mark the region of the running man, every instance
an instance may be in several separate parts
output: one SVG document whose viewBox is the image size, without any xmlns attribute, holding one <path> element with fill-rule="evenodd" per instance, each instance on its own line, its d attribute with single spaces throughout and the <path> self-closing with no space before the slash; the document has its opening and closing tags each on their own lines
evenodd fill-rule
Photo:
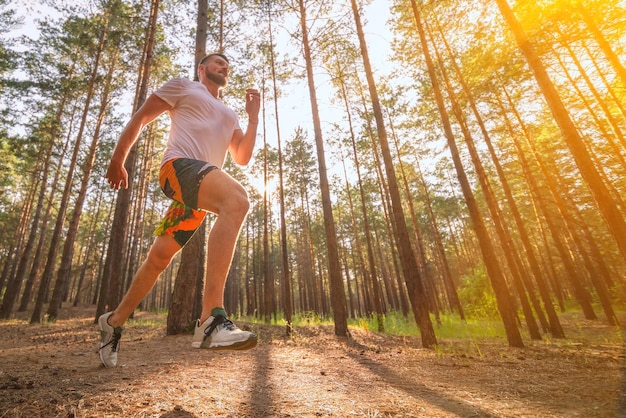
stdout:
<svg viewBox="0 0 626 418">
<path fill-rule="evenodd" d="M 132 117 L 122 133 L 114 151 L 105 177 L 113 189 L 126 188 L 128 184 L 128 174 L 124 166 L 129 151 L 138 138 L 143 128 L 165 112 L 169 112 L 171 123 L 168 142 L 162 160 L 159 178 L 162 190 L 173 201 L 156 232 L 157 236 L 145 260 L 136 272 L 131 285 L 120 303 L 113 311 L 101 315 L 98 321 L 101 332 L 99 347 L 100 359 L 105 367 L 116 367 L 123 324 L 152 288 L 160 274 L 169 264 L 174 255 L 186 244 L 203 221 L 207 211 L 217 215 L 207 241 L 207 265 L 201 315 L 197 322 L 192 343 L 193 348 L 245 350 L 256 347 L 258 337 L 253 333 L 241 330 L 228 319 L 224 306 L 224 288 L 239 233 L 249 208 L 247 193 L 239 182 L 221 170 L 228 150 L 236 164 L 245 165 L 250 161 L 255 143 L 261 94 L 255 89 L 247 89 L 245 110 L 248 115 L 248 124 L 245 132 L 241 129 L 236 113 L 219 100 L 219 90 L 226 87 L 229 74 L 229 61 L 225 55 L 213 53 L 203 58 L 198 65 L 199 82 L 176 78 L 167 82 L 151 95 Z"/>
</svg>

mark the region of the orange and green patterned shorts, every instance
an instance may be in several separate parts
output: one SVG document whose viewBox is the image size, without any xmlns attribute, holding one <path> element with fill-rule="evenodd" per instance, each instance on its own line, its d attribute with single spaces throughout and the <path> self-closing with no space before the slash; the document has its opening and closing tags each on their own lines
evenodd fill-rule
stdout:
<svg viewBox="0 0 626 418">
<path fill-rule="evenodd" d="M 197 199 L 199 187 L 205 175 L 218 167 L 202 161 L 182 158 L 165 161 L 160 170 L 159 179 L 161 187 L 166 196 L 173 200 L 160 224 L 155 231 L 155 235 L 162 235 L 166 234 L 172 236 L 181 247 L 187 243 L 202 223 L 206 215 L 206 211 L 197 208 Z"/>
</svg>

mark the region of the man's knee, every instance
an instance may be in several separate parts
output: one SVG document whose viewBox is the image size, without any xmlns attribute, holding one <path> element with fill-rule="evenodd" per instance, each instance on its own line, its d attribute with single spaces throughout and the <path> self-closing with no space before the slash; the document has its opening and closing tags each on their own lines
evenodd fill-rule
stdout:
<svg viewBox="0 0 626 418">
<path fill-rule="evenodd" d="M 229 212 L 234 215 L 242 217 L 242 218 L 246 216 L 250 208 L 250 204 L 247 193 L 242 188 L 241 190 L 237 190 L 229 200 L 228 207 L 225 209 Z"/>
<path fill-rule="evenodd" d="M 167 268 L 171 261 L 172 257 L 167 255 L 168 254 L 161 253 L 157 251 L 150 251 L 146 260 L 147 263 L 154 269 L 159 271 L 163 271 Z"/>
<path fill-rule="evenodd" d="M 161 271 L 165 270 L 170 263 L 173 257 L 178 251 L 180 247 L 172 237 L 168 235 L 162 235 L 157 237 L 155 242 L 149 252 L 146 261 L 152 268 Z"/>
</svg>

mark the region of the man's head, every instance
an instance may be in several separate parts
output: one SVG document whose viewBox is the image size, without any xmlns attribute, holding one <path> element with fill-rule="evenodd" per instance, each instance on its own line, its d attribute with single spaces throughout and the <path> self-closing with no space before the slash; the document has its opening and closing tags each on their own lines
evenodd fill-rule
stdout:
<svg viewBox="0 0 626 418">
<path fill-rule="evenodd" d="M 203 75 L 207 79 L 216 84 L 221 88 L 226 87 L 229 73 L 229 62 L 227 57 L 220 53 L 212 53 L 205 56 L 199 63 L 198 71 L 199 75 Z"/>
</svg>

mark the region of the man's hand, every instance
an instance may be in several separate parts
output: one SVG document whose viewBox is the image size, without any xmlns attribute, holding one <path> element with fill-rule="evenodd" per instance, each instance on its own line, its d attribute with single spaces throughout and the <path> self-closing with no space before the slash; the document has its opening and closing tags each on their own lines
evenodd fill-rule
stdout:
<svg viewBox="0 0 626 418">
<path fill-rule="evenodd" d="M 128 186 L 128 175 L 127 171 L 124 166 L 124 164 L 117 161 L 112 160 L 110 163 L 105 176 L 108 182 L 112 189 L 117 190 L 123 187 L 125 190 Z"/>
<path fill-rule="evenodd" d="M 258 115 L 260 108 L 260 92 L 256 89 L 246 89 L 246 105 L 245 109 L 249 117 L 249 123 L 256 124 L 258 123 Z"/>
</svg>

